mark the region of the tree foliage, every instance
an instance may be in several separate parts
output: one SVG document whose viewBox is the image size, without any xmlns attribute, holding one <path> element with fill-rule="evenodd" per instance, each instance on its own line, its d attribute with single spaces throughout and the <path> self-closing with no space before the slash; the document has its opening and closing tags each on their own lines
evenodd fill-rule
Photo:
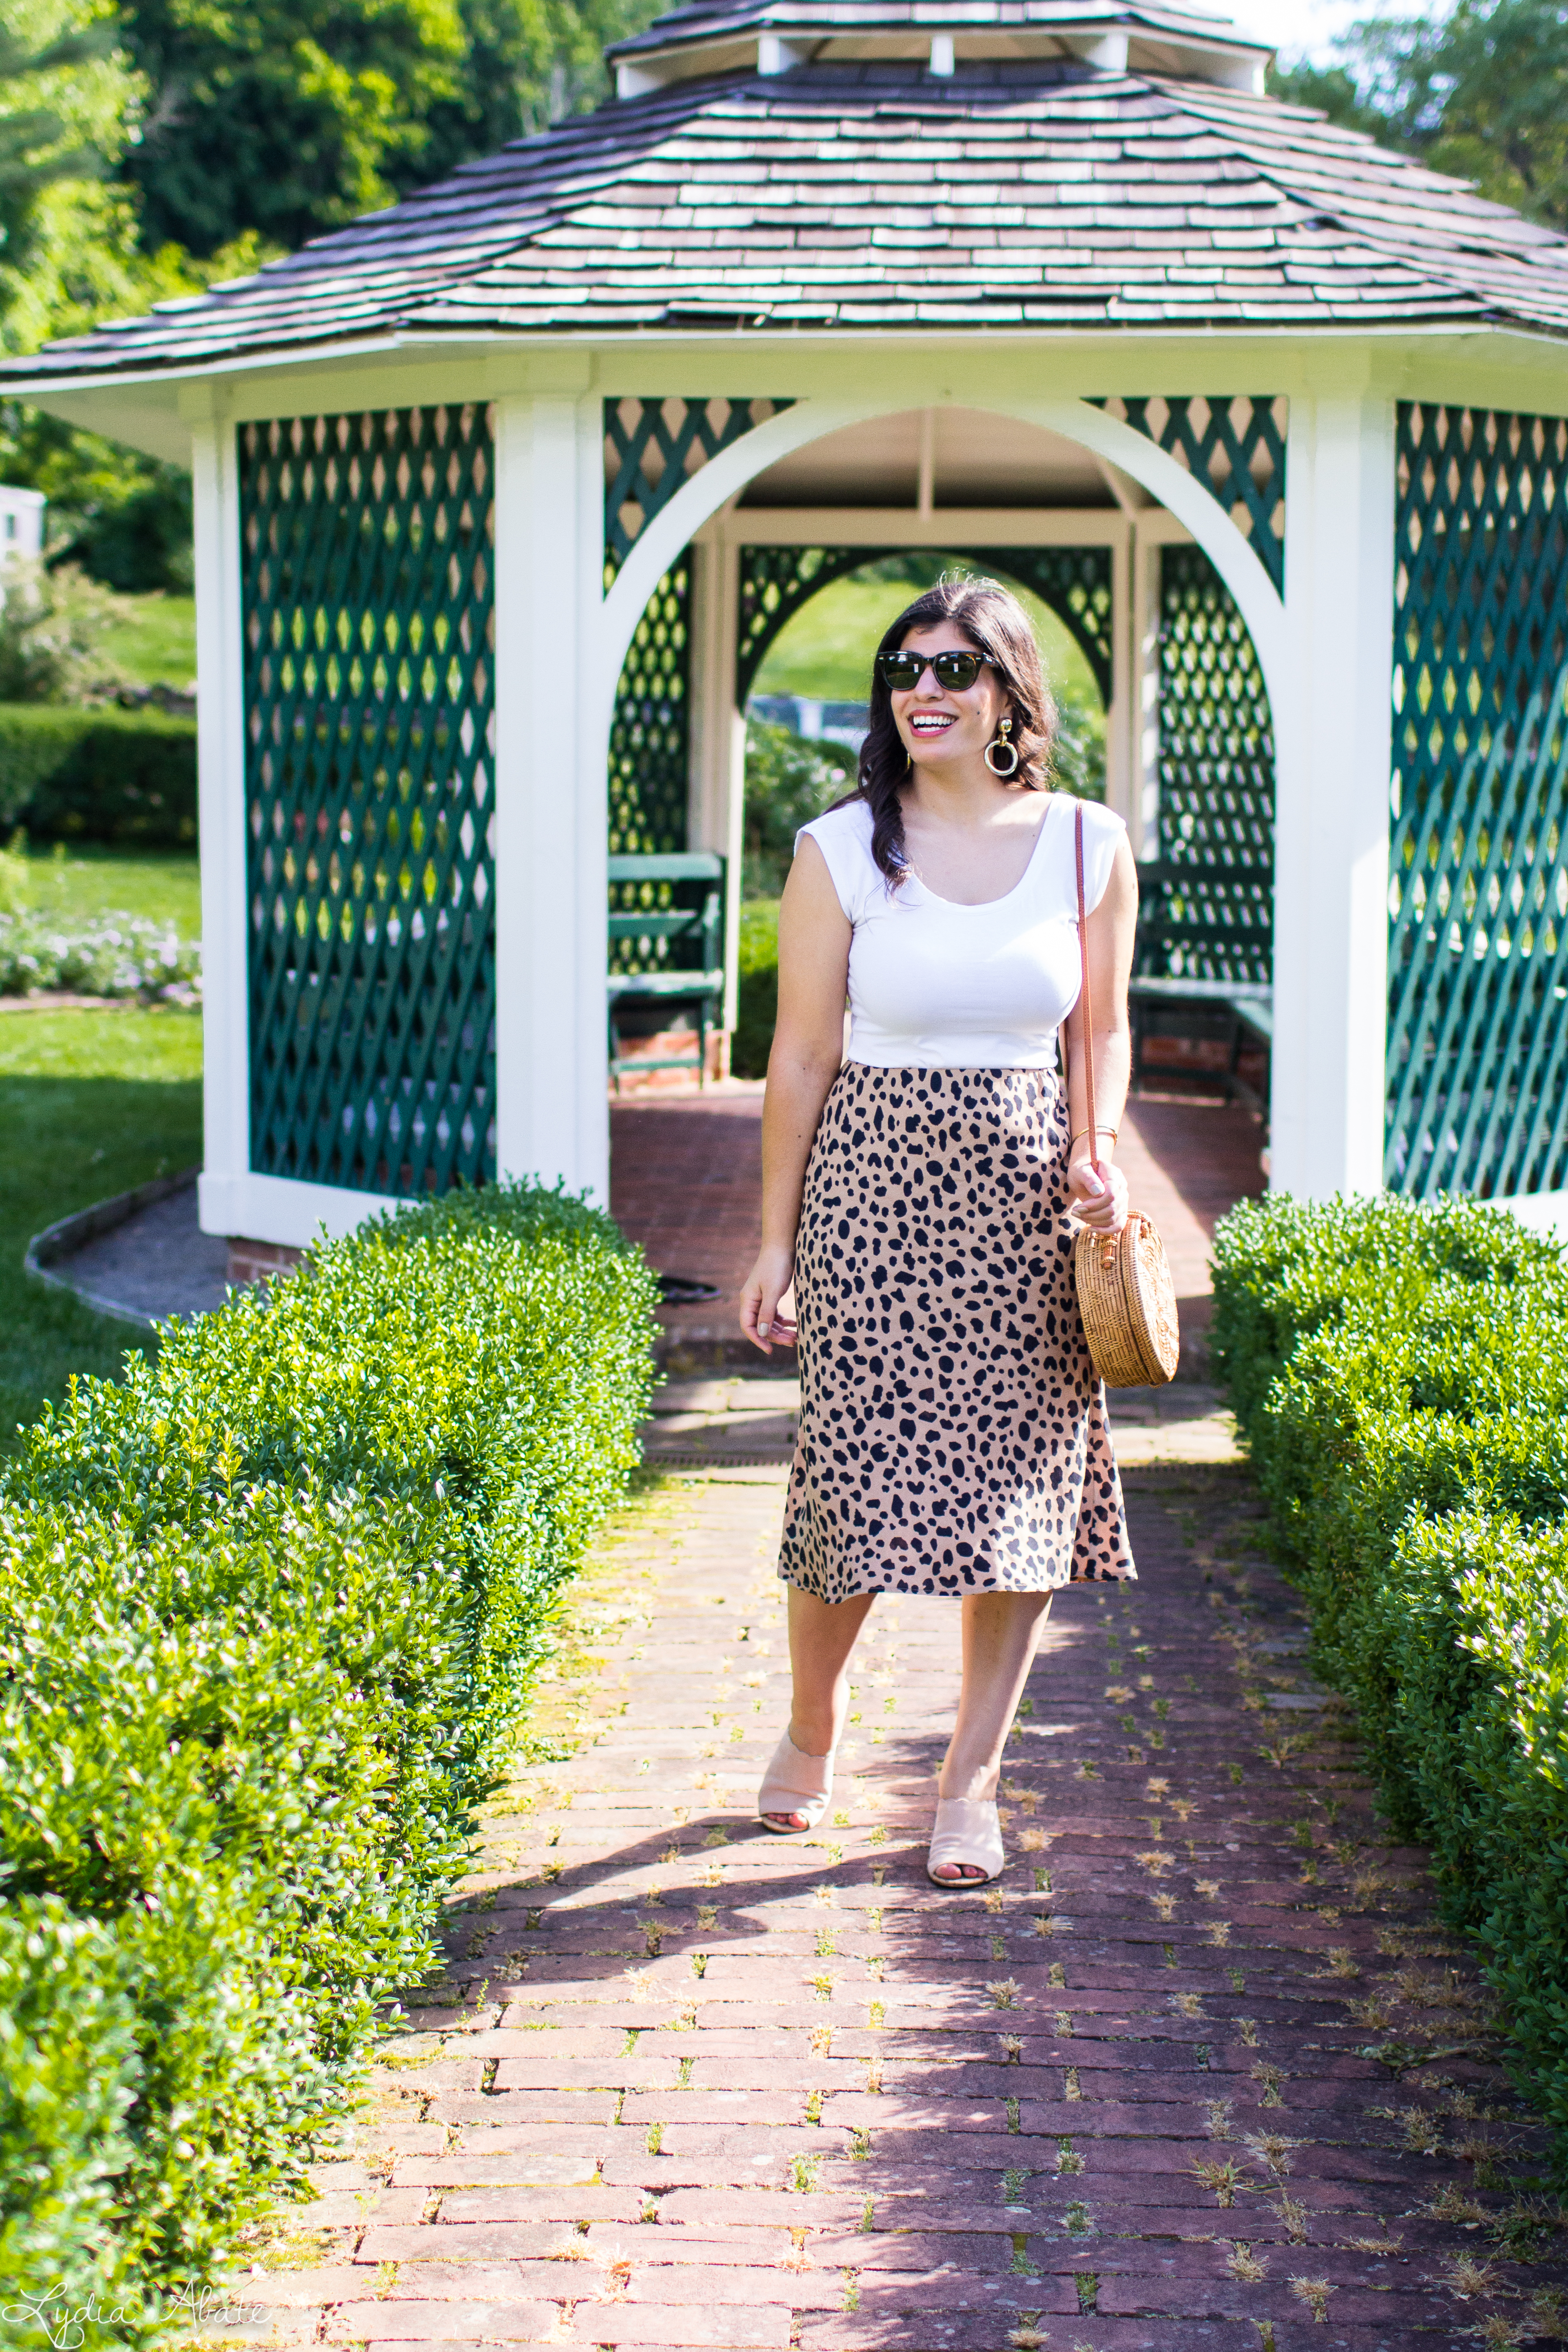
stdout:
<svg viewBox="0 0 1568 2352">
<path fill-rule="evenodd" d="M 142 119 L 144 87 L 117 42 L 117 24 L 100 0 L 7 0 L 0 54 L 0 353 L 23 354 L 51 340 L 81 332 L 102 318 L 136 314 L 161 299 L 195 291 L 205 278 L 250 260 L 256 241 L 205 267 L 174 246 L 144 252 L 134 195 L 113 176 Z M 0 402 L 0 479 L 41 490 L 49 501 L 50 555 L 78 562 L 116 589 L 189 588 L 189 484 L 182 469 L 156 462 L 14 401 Z"/>
<path fill-rule="evenodd" d="M 140 88 L 115 44 L 115 25 L 104 0 L 7 0 L 0 25 L 0 321 L 4 321 L 4 348 L 24 348 L 12 318 L 36 281 L 48 285 L 58 275 L 57 247 L 74 247 L 73 223 L 79 213 L 105 226 L 106 182 L 134 132 Z M 135 245 L 136 222 L 130 216 L 117 224 Z"/>
<path fill-rule="evenodd" d="M 25 268 L 33 246 L 39 201 L 45 190 L 62 180 L 95 178 L 104 167 L 100 149 L 74 134 L 76 127 L 51 100 L 51 84 L 58 85 L 71 69 L 103 59 L 112 45 L 112 27 L 101 17 L 60 29 L 38 42 L 14 21 L 0 24 L 0 255 L 8 269 Z"/>
<path fill-rule="evenodd" d="M 278 248 L 290 248 L 599 100 L 607 89 L 601 48 L 655 13 L 653 0 L 132 0 L 123 18 L 128 48 L 149 89 L 146 126 L 124 169 L 140 199 L 143 246 L 172 242 L 206 257 L 249 231 Z"/>
<path fill-rule="evenodd" d="M 610 84 L 602 54 L 604 47 L 649 23 L 667 0 L 458 0 L 465 46 L 455 95 L 434 102 L 426 118 L 427 142 L 418 171 L 406 179 L 394 175 L 400 194 L 417 183 L 442 175 L 470 158 L 489 154 L 514 139 L 543 131 L 552 121 L 587 110 L 609 95 Z"/>
<path fill-rule="evenodd" d="M 389 202 L 399 166 L 417 168 L 426 144 L 425 119 L 433 104 L 456 96 L 464 42 L 456 0 L 135 0 L 123 19 L 128 51 L 149 88 L 148 114 L 141 139 L 125 159 L 125 176 L 140 197 L 143 245 L 177 243 L 197 256 L 210 256 L 248 228 L 282 249 Z"/>
<path fill-rule="evenodd" d="M 13 556 L 6 565 L 5 602 L 0 610 L 0 704 L 39 701 L 86 703 L 100 698 L 122 682 L 120 671 L 101 649 L 101 637 L 124 609 L 110 592 L 85 576 L 75 565 L 65 564 L 51 571 L 34 560 Z"/>
<path fill-rule="evenodd" d="M 111 0 L 5 0 L 0 36 L 0 352 L 16 355 L 255 268 L 261 262 L 599 100 L 607 90 L 602 47 L 649 20 L 658 0 L 129 0 L 117 15 Z M 65 556 L 117 590 L 190 588 L 189 483 L 184 473 L 12 402 L 0 404 L 0 479 L 42 490 L 49 501 L 51 561 Z"/>
<path fill-rule="evenodd" d="M 1480 194 L 1559 229 L 1568 229 L 1568 9 L 1556 0 L 1461 0 L 1445 17 L 1381 15 L 1354 24 L 1337 44 L 1338 60 L 1326 66 L 1299 66 L 1276 75 L 1271 85 L 1280 96 L 1322 108 L 1333 120 L 1360 129 L 1447 173 L 1474 183 Z"/>
</svg>

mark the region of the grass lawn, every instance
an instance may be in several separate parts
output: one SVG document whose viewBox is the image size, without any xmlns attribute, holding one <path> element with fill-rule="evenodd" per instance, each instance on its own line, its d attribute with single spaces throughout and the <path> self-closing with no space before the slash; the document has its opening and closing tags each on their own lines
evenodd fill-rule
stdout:
<svg viewBox="0 0 1568 2352">
<path fill-rule="evenodd" d="M 133 609 L 126 620 L 106 631 L 100 641 L 103 652 L 135 680 L 143 685 L 163 684 L 183 690 L 189 687 L 196 676 L 195 598 L 155 592 L 128 597 L 125 601 Z"/>
<path fill-rule="evenodd" d="M 135 1333 L 24 1276 L 21 1264 L 31 1235 L 67 1214 L 161 1174 L 195 1164 L 201 1154 L 201 1023 L 197 1011 L 162 1006 L 153 1010 L 15 1013 L 0 1015 L 0 1451 L 8 1450 L 17 1423 L 33 1419 L 46 1402 L 63 1393 L 72 1372 L 111 1374 Z"/>
<path fill-rule="evenodd" d="M 74 923 L 117 913 L 173 924 L 183 938 L 198 939 L 201 931 L 199 864 L 196 855 L 170 852 L 140 854 L 90 844 L 72 845 L 62 857 L 54 845 L 44 844 L 29 846 L 31 911 Z"/>
<path fill-rule="evenodd" d="M 829 584 L 790 620 L 770 648 L 752 691 L 827 700 L 862 701 L 868 698 L 872 657 L 881 635 L 919 591 L 906 581 L 864 581 L 852 575 Z M 1047 677 L 1058 693 L 1094 713 L 1100 711 L 1099 691 L 1080 649 L 1058 619 L 1027 589 L 1011 583 L 1028 614 L 1044 657 Z M 931 566 L 933 578 L 944 561 L 936 554 Z"/>
</svg>

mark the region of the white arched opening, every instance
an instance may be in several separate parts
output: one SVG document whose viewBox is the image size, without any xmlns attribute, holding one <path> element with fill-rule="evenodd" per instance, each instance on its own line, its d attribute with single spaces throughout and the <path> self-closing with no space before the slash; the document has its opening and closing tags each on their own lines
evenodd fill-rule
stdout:
<svg viewBox="0 0 1568 2352">
<path fill-rule="evenodd" d="M 614 697 L 632 634 L 658 583 L 708 519 L 780 459 L 834 432 L 901 413 L 908 402 L 810 399 L 801 400 L 748 433 L 701 467 L 651 520 L 630 551 L 602 606 L 592 669 L 606 745 Z M 1279 722 L 1286 680 L 1284 614 L 1280 598 L 1247 540 L 1210 492 L 1189 472 L 1141 433 L 1081 400 L 986 404 L 993 413 L 1076 442 L 1136 481 L 1183 524 L 1211 561 L 1237 604 L 1254 641 Z"/>
</svg>

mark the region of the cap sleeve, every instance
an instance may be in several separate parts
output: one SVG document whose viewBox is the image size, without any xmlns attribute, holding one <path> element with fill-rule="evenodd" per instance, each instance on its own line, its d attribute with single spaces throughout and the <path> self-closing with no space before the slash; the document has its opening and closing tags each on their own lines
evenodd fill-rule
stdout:
<svg viewBox="0 0 1568 2352">
<path fill-rule="evenodd" d="M 1127 828 L 1122 818 L 1099 803 L 1083 802 L 1084 835 L 1085 898 L 1087 911 L 1092 912 L 1100 904 L 1109 885 L 1119 844 L 1126 835 Z"/>
<path fill-rule="evenodd" d="M 798 829 L 795 845 L 796 856 L 804 840 L 813 839 L 825 858 L 841 908 L 852 926 L 862 919 L 873 887 L 881 887 L 881 878 L 870 856 L 871 816 L 866 803 L 858 800 L 832 811 Z"/>
</svg>

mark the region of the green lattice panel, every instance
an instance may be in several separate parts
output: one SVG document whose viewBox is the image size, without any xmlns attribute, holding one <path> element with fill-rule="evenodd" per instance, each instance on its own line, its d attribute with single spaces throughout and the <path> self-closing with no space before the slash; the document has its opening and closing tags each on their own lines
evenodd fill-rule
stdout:
<svg viewBox="0 0 1568 2352">
<path fill-rule="evenodd" d="M 766 654 L 790 619 L 826 586 L 894 551 L 887 548 L 805 547 L 742 545 L 739 551 L 737 702 L 743 709 Z"/>
<path fill-rule="evenodd" d="M 605 586 L 607 591 L 635 541 L 655 516 L 695 473 L 723 449 L 791 404 L 789 400 L 667 397 L 659 401 L 629 396 L 605 402 Z"/>
<path fill-rule="evenodd" d="M 1417 1199 L 1447 1191 L 1487 1198 L 1558 1190 L 1568 1184 L 1568 420 L 1413 404 L 1399 409 L 1385 1181 Z"/>
<path fill-rule="evenodd" d="M 1111 686 L 1112 642 L 1112 561 L 1109 547 L 1089 545 L 1076 547 L 1023 547 L 958 550 L 971 561 L 1007 574 L 1029 587 L 1063 623 L 1083 651 L 1105 706 L 1109 706 Z"/>
<path fill-rule="evenodd" d="M 1194 545 L 1174 545 L 1161 551 L 1158 860 L 1140 929 L 1140 970 L 1149 975 L 1268 982 L 1272 973 L 1275 772 L 1271 717 L 1261 667 L 1241 614 L 1208 558 Z"/>
<path fill-rule="evenodd" d="M 661 579 L 635 631 L 619 679 L 611 731 L 609 766 L 609 855 L 644 855 L 678 852 L 687 847 L 689 741 L 690 566 L 688 555 Z M 664 908 L 672 903 L 669 884 L 662 884 L 649 897 L 649 886 L 611 886 L 611 910 Z M 640 970 L 663 960 L 663 950 L 646 941 L 626 939 L 612 945 L 612 969 Z"/>
<path fill-rule="evenodd" d="M 740 551 L 737 700 L 743 707 L 770 646 L 794 614 L 830 583 L 897 551 L 887 548 L 742 546 Z M 1085 653 L 1104 702 L 1110 702 L 1111 656 L 1111 559 L 1109 548 L 1085 547 L 954 549 L 948 551 L 985 569 L 1007 574 L 1031 588 L 1063 622 Z"/>
<path fill-rule="evenodd" d="M 455 406 L 280 420 L 243 426 L 239 438 L 248 877 L 251 1167 L 260 1172 L 396 1195 L 437 1191 L 494 1174 L 494 982 L 492 823 L 492 443 L 486 409 Z"/>
<path fill-rule="evenodd" d="M 1103 398 L 1091 403 L 1144 435 L 1194 475 L 1226 511 L 1258 554 L 1277 591 L 1283 593 L 1286 516 L 1285 502 L 1289 402 L 1282 396 Z"/>
</svg>

